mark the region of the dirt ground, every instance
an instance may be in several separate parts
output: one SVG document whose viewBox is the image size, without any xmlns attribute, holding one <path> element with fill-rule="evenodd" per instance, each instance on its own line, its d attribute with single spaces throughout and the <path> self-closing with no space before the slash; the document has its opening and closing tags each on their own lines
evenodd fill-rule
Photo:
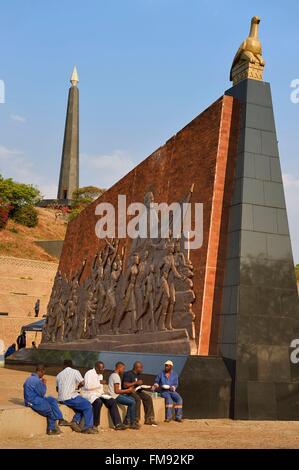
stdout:
<svg viewBox="0 0 299 470">
<path fill-rule="evenodd" d="M 132 449 L 136 448 L 155 449 L 174 449 L 178 448 L 191 449 L 209 449 L 218 448 L 227 449 L 240 448 L 244 449 L 251 448 L 278 448 L 282 449 L 299 448 L 299 422 L 269 422 L 218 420 L 186 420 L 181 424 L 173 422 L 169 424 L 161 423 L 156 427 L 143 426 L 139 431 L 129 430 L 125 431 L 103 430 L 98 435 L 92 436 L 82 435 L 68 432 L 59 436 L 51 437 L 44 435 L 25 438 L 1 439 L 0 448 L 12 449 L 17 448 L 42 449 L 52 448 L 81 449 L 87 448 L 94 449 Z M 12 397 L 15 402 L 22 399 L 22 384 L 28 373 L 0 369 L 0 408 L 11 403 Z M 54 377 L 48 377 L 48 392 L 54 394 Z"/>
<path fill-rule="evenodd" d="M 143 426 L 139 431 L 130 430 L 122 432 L 106 430 L 95 436 L 86 436 L 75 433 L 53 437 L 41 436 L 25 439 L 3 439 L 0 444 L 0 448 L 14 449 L 18 448 L 39 449 L 122 449 L 212 449 L 216 448 L 227 449 L 245 449 L 260 448 L 265 449 L 278 448 L 282 449 L 299 448 L 299 423 L 249 422 L 234 422 L 226 420 L 186 420 L 183 424 L 173 423 L 168 424 L 162 423 L 156 428 Z"/>
<path fill-rule="evenodd" d="M 57 258 L 50 255 L 40 247 L 35 244 L 35 240 L 64 240 L 67 226 L 66 220 L 60 212 L 49 208 L 36 208 L 38 213 L 38 225 L 32 229 L 19 224 L 18 224 L 10 218 L 6 227 L 1 231 L 0 250 L 0 255 L 5 256 L 21 258 L 26 258 L 34 260 L 52 261 L 57 262 Z"/>
</svg>

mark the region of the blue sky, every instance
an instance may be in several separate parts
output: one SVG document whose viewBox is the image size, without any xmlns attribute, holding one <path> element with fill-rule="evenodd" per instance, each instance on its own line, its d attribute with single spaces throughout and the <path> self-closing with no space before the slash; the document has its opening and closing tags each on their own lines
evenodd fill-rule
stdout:
<svg viewBox="0 0 299 470">
<path fill-rule="evenodd" d="M 299 263 L 299 241 L 298 202 L 299 198 L 298 131 L 299 106 L 290 101 L 290 82 L 299 77 L 299 65 L 297 48 L 299 43 L 299 5 L 297 0 L 252 0 L 248 2 L 233 0 L 127 0 L 53 0 L 49 2 L 38 0 L 0 0 L 1 27 L 0 32 L 0 78 L 5 82 L 6 104 L 0 104 L 0 170 L 6 177 L 11 176 L 18 180 L 37 184 L 47 197 L 56 195 L 69 80 L 74 63 L 78 68 L 80 79 L 80 123 L 81 185 L 93 184 L 108 187 L 175 133 L 216 99 L 230 86 L 228 78 L 231 61 L 240 43 L 247 35 L 251 16 L 258 15 L 262 18 L 260 33 L 266 61 L 265 79 L 271 82 L 294 252 L 295 260 Z"/>
</svg>

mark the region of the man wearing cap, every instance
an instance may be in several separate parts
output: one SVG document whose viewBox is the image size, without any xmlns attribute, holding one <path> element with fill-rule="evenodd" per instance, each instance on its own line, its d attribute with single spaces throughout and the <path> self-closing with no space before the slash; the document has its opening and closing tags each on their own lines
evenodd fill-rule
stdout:
<svg viewBox="0 0 299 470">
<path fill-rule="evenodd" d="M 173 406 L 175 411 L 175 421 L 182 422 L 182 404 L 183 404 L 181 396 L 175 391 L 178 386 L 178 376 L 173 370 L 173 363 L 171 360 L 167 360 L 164 365 L 164 369 L 161 373 L 156 376 L 154 385 L 153 386 L 153 390 L 157 391 L 157 389 L 165 400 L 166 411 L 165 422 L 169 423 L 173 417 Z"/>
</svg>

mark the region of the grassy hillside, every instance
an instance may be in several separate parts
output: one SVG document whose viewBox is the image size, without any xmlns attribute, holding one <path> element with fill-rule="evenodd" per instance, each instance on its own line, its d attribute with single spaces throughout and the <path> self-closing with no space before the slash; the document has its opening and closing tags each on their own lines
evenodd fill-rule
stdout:
<svg viewBox="0 0 299 470">
<path fill-rule="evenodd" d="M 57 259 L 49 255 L 41 248 L 35 245 L 34 241 L 39 240 L 64 240 L 67 225 L 65 221 L 60 218 L 55 219 L 55 210 L 42 208 L 37 208 L 39 219 L 37 227 L 33 228 L 28 228 L 17 223 L 10 219 L 5 229 L 0 231 L 0 256 L 10 256 L 22 258 L 27 258 L 48 261 L 57 261 Z"/>
</svg>

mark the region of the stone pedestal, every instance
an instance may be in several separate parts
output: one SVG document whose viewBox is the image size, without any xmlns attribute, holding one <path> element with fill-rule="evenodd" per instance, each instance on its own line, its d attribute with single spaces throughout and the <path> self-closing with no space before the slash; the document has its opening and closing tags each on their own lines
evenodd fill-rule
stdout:
<svg viewBox="0 0 299 470">
<path fill-rule="evenodd" d="M 93 351 L 112 351 L 156 353 L 158 344 L 159 353 L 164 354 L 182 354 L 186 355 L 190 354 L 190 342 L 188 334 L 185 328 L 171 331 L 159 331 L 134 334 L 104 335 L 91 339 L 85 339 L 69 342 L 41 343 L 40 349 Z"/>
<path fill-rule="evenodd" d="M 235 85 L 241 81 L 247 79 L 262 80 L 263 78 L 263 74 L 264 66 L 259 65 L 244 61 L 239 63 L 233 68 L 232 72 L 232 76 L 233 84 Z"/>
</svg>

